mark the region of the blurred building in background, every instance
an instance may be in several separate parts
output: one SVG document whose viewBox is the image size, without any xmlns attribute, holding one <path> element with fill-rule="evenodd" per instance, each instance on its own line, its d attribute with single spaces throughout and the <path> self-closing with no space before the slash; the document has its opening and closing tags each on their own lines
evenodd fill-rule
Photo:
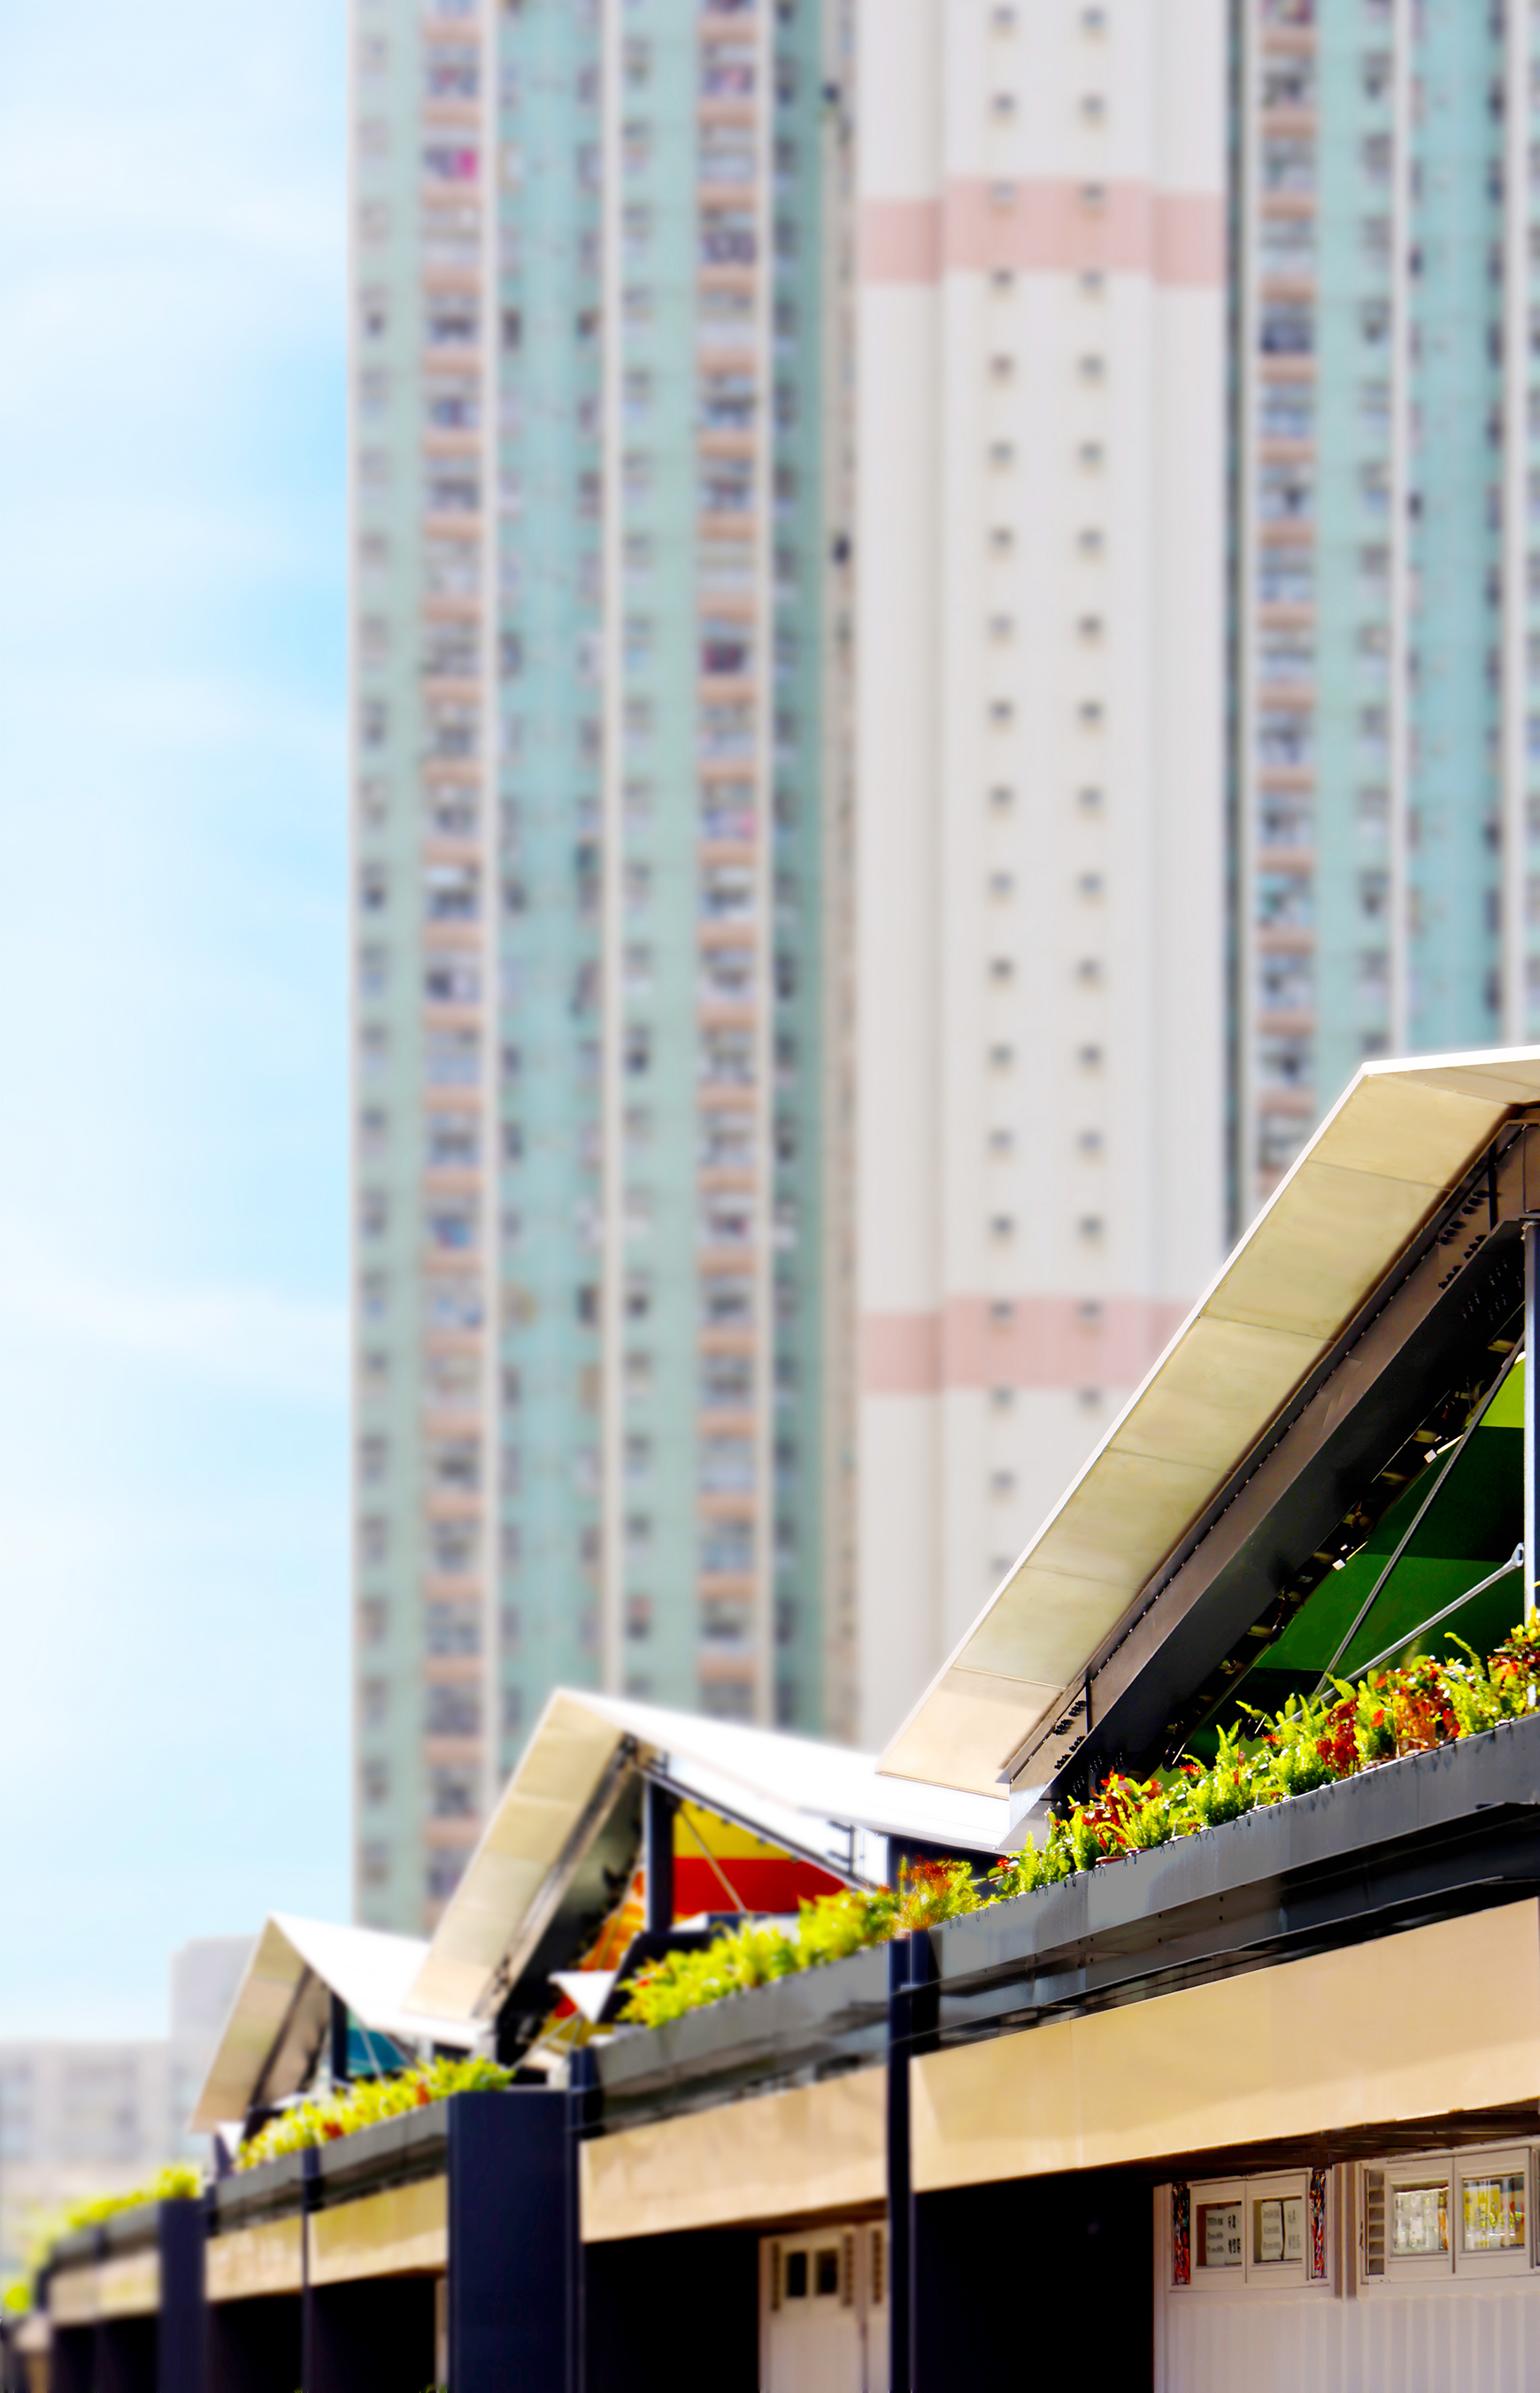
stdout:
<svg viewBox="0 0 1540 2393">
<path fill-rule="evenodd" d="M 141 2187 L 160 2166 L 178 2158 L 202 2159 L 208 2138 L 189 2134 L 188 2121 L 251 1952 L 252 1938 L 194 1939 L 172 1956 L 169 2039 L 111 2043 L 40 2040 L 0 2042 L 0 2281 L 20 2273 L 35 2233 L 71 2201 Z"/>
<path fill-rule="evenodd" d="M 1455 1049 L 1533 1036 L 1540 1005 L 1540 955 L 1532 965 L 1531 810 L 1540 803 L 1540 644 L 1530 627 L 1539 578 L 1540 353 L 1534 333 L 1536 74 L 1531 7 L 1475 7 L 1452 0 L 1249 0 L 1239 20 L 1236 229 L 1236 761 L 1238 1214 L 1249 1214 L 1364 1056 Z"/>
<path fill-rule="evenodd" d="M 840 141 L 820 8 L 577 6 L 544 0 L 503 10 L 359 0 L 354 31 L 358 1910 L 370 1922 L 412 1929 L 436 1916 L 550 1687 L 595 1681 L 728 1716 L 838 1729 L 850 1724 L 852 1654 L 846 1575 L 826 1571 L 830 1249 L 822 1137 L 837 1064 L 825 1045 L 831 809 L 841 793 L 830 605 L 846 569 L 829 520 L 843 464 L 838 377 Z"/>
<path fill-rule="evenodd" d="M 859 1570 L 864 1736 L 888 1735 L 1156 1355 L 1215 1266 L 1225 1238 L 1225 298 L 1226 20 L 1220 0 L 1038 0 L 1032 7 L 960 7 L 951 0 L 867 0 L 859 34 L 860 262 L 856 438 L 857 1258 L 860 1322 Z"/>
</svg>

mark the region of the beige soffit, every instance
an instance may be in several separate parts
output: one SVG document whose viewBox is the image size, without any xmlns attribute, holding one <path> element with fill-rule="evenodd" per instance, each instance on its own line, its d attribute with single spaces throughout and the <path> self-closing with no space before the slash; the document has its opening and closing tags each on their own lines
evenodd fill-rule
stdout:
<svg viewBox="0 0 1540 2393">
<path fill-rule="evenodd" d="M 886 2073 L 865 2068 L 800 2087 L 713 2107 L 586 2141 L 579 2146 L 581 2235 L 588 2243 L 797 2216 L 885 2200 Z"/>
<path fill-rule="evenodd" d="M 1007 1801 L 994 1789 L 987 1798 L 883 1777 L 873 1755 L 741 1723 L 712 1720 L 628 1699 L 560 1690 L 554 1694 L 448 1906 L 410 1996 L 411 2002 L 469 2021 L 489 2007 L 503 1965 L 517 1978 L 617 1790 L 612 1767 L 624 1749 L 664 1765 L 672 1781 L 701 1802 L 742 1819 L 770 1839 L 842 1868 L 849 1866 L 853 1828 L 993 1852 L 1000 1850 L 1009 1828 Z"/>
<path fill-rule="evenodd" d="M 254 2100 L 277 2101 L 302 2089 L 329 2023 L 331 1995 L 340 1995 L 363 2029 L 412 2042 L 432 2041 L 464 2047 L 474 2040 L 463 2021 L 408 2012 L 405 1997 L 428 1952 L 426 1941 L 276 1914 L 268 1918 L 256 1943 L 208 2071 L 190 2125 L 205 2131 L 241 2118 Z"/>
<path fill-rule="evenodd" d="M 1090 1663 L 1097 1648 L 1403 1251 L 1513 1110 L 1540 1102 L 1540 1047 L 1364 1066 L 1310 1142 L 1086 1465 L 891 1742 L 881 1767 L 894 1775 L 979 1792 L 994 1790 L 1012 1756 Z"/>
<path fill-rule="evenodd" d="M 1152 2161 L 1534 2102 L 1540 2092 L 1540 1923 L 1533 1899 L 1095 2013 L 921 2056 L 913 2070 L 912 2165 L 916 2191 Z"/>
</svg>

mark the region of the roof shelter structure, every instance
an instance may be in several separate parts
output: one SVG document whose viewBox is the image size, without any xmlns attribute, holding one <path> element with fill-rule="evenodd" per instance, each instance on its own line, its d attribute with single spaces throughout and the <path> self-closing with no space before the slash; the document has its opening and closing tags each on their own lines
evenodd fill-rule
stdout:
<svg viewBox="0 0 1540 2393">
<path fill-rule="evenodd" d="M 1393 1471 L 1448 1390 L 1501 1367 L 1494 1339 L 1518 1340 L 1523 1302 L 1522 1223 L 1540 1199 L 1540 1048 L 1364 1066 L 1313 1136 L 1087 1463 L 888 1746 L 882 1769 L 932 1785 L 984 1791 L 1009 1785 L 1018 1820 L 1043 1797 L 1069 1794 L 1117 1759 L 1136 1769 L 1181 1737 L 1188 1711 L 1287 1628 L 1310 1574 L 1340 1558 L 1325 1550 L 1378 1471 Z"/>
<path fill-rule="evenodd" d="M 1504 2393 L 1540 2376 L 1540 1706 L 1456 1736 L 1416 1729 L 1350 1774 L 891 1942 L 633 2028 L 596 2003 L 541 2083 L 466 2096 L 221 2180 L 202 2211 L 203 2377 L 168 2375 L 122 2306 L 151 2300 L 152 2222 L 129 2223 L 98 2250 L 59 2249 L 49 2282 L 56 2393 L 85 2393 L 88 2323 L 125 2393 L 419 2393 L 428 2367 L 461 2393 L 514 2381 L 575 2393 L 673 2384 L 698 2350 L 725 2392 L 938 2393 L 1035 2371 L 1178 2393 L 1220 2393 L 1241 2351 L 1259 2382 Z M 396 1969 L 378 2020 L 486 2036 L 516 2058 L 607 1938 L 667 1951 L 716 1887 L 779 1909 L 802 1888 L 887 1877 L 897 1852 L 990 1855 L 1117 1767 L 1151 1771 L 1212 1753 L 1259 1706 L 1403 1659 L 1494 1648 L 1532 1594 L 1540 1399 L 1540 1050 L 1367 1068 L 1321 1131 L 883 1759 L 581 1693 L 555 1697 L 430 1947 Z M 288 2072 L 281 1987 L 345 1973 L 278 1922 L 303 1968 L 274 1948 L 244 2062 L 224 2056 L 230 2091 Z"/>
<path fill-rule="evenodd" d="M 476 2031 L 463 2020 L 433 2018 L 408 2008 L 408 1995 L 429 1950 L 426 1942 L 368 1929 L 312 1921 L 285 1914 L 269 1916 L 257 1941 L 215 2049 L 190 2123 L 193 2129 L 211 2131 L 272 2109 L 307 2089 L 321 2066 L 338 2076 L 347 2076 L 355 2060 L 364 2073 L 396 2065 L 428 2045 L 467 2051 L 477 2044 Z"/>
<path fill-rule="evenodd" d="M 842 1883 L 884 1883 L 900 1851 L 999 1852 L 1009 1816 L 1002 1789 L 981 1794 L 901 1784 L 880 1773 L 873 1757 L 794 1735 L 684 1714 L 635 1701 L 560 1689 L 552 1697 L 447 1908 L 406 2002 L 471 2030 L 502 2018 L 504 2048 L 529 2036 L 549 2007 L 551 1971 L 571 1969 L 617 1900 L 642 1852 L 647 1790 L 673 1823 L 669 1889 L 662 1890 L 663 1850 L 655 1842 L 647 1929 L 660 1935 L 675 1917 L 745 1909 L 794 1913 L 797 1896 Z M 711 1858 L 721 1824 L 734 1824 L 791 1868 L 760 1903 L 750 1897 L 751 1852 Z"/>
</svg>

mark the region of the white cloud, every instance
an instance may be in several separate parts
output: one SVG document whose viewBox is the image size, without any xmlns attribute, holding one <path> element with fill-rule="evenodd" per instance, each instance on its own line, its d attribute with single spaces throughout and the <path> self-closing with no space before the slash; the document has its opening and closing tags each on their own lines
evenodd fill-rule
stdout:
<svg viewBox="0 0 1540 2393">
<path fill-rule="evenodd" d="M 303 1402 L 337 1405 L 346 1393 L 347 1321 L 345 1306 L 263 1288 L 215 1286 L 136 1285 L 90 1275 L 38 1255 L 36 1239 L 0 1231 L 0 1251 L 28 1256 L 25 1271 L 0 1272 L 0 1325 L 16 1337 L 30 1332 L 82 1349 L 135 1358 L 195 1380 Z"/>
</svg>

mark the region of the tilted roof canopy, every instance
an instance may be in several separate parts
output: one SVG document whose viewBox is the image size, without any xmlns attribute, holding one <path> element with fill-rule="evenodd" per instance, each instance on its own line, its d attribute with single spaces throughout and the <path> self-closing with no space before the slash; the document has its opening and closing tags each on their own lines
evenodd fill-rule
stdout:
<svg viewBox="0 0 1540 2393">
<path fill-rule="evenodd" d="M 332 1995 L 340 1996 L 362 2029 L 410 2044 L 432 2042 L 466 2049 L 476 2038 L 462 2020 L 434 2019 L 407 2009 L 405 1996 L 428 1953 L 426 1942 L 363 1928 L 310 1921 L 289 1915 L 273 1915 L 263 1929 L 232 2006 L 190 2123 L 193 2129 L 211 2131 L 224 2123 L 242 2119 L 254 2102 L 273 2102 L 298 2092 L 307 2084 L 330 2024 Z"/>
<path fill-rule="evenodd" d="M 997 1789 L 985 1798 L 905 1785 L 880 1775 L 874 1757 L 806 1738 L 681 1713 L 629 1700 L 559 1689 L 554 1693 L 449 1905 L 411 1992 L 411 2003 L 466 2022 L 491 2015 L 502 1989 L 521 1975 L 594 1840 L 620 1800 L 622 1782 L 637 1767 L 651 1767 L 686 1795 L 762 1832 L 766 1839 L 850 1874 L 859 1834 L 996 1852 L 1006 1831 L 1009 1807 Z"/>
<path fill-rule="evenodd" d="M 1513 1114 L 1540 1102 L 1540 1048 L 1365 1065 L 1326 1118 L 1092 1456 L 890 1744 L 881 1768 L 899 1777 L 982 1793 L 995 1787 L 1029 1736 L 1053 1713 L 1198 1518 L 1226 1486 L 1304 1381 Z"/>
</svg>

